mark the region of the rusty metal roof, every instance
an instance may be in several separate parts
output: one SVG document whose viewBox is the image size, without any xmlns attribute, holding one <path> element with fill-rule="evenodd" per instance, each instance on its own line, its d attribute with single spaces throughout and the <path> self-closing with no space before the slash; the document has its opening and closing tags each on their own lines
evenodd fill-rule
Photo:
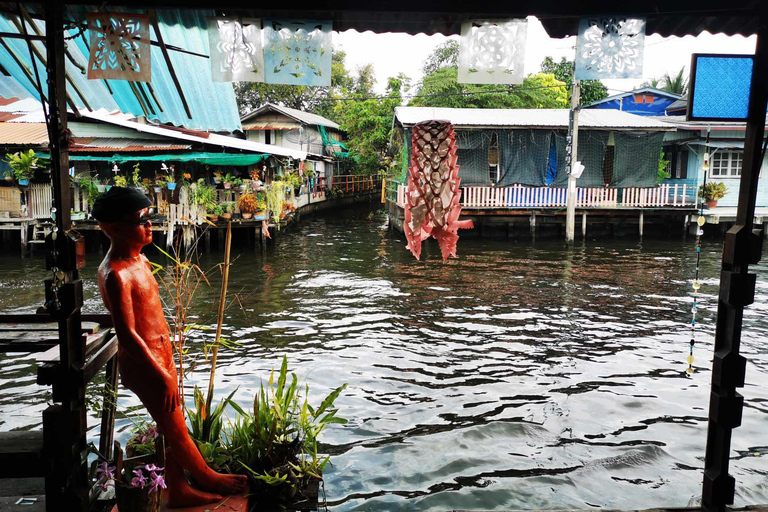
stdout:
<svg viewBox="0 0 768 512">
<path fill-rule="evenodd" d="M 166 142 L 153 140 L 129 138 L 107 138 L 85 137 L 73 137 L 72 142 L 68 151 L 78 153 L 109 152 L 119 151 L 122 152 L 144 152 L 185 150 L 191 149 L 191 146 L 172 142 Z"/>
<path fill-rule="evenodd" d="M 14 123 L 0 122 L 0 144 L 5 145 L 17 145 L 40 146 L 48 144 L 48 134 L 46 125 L 43 123 Z"/>
<path fill-rule="evenodd" d="M 268 121 L 259 122 L 245 123 L 242 125 L 244 131 L 280 130 L 299 130 L 302 124 L 298 123 L 269 121 Z"/>
</svg>

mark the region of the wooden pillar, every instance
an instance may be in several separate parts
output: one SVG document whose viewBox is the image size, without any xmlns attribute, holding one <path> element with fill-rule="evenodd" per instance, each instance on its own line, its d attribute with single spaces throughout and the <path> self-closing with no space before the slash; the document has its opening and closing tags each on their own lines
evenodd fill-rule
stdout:
<svg viewBox="0 0 768 512">
<path fill-rule="evenodd" d="M 536 212 L 532 210 L 530 217 L 530 233 L 532 238 L 535 238 L 536 224 Z"/>
<path fill-rule="evenodd" d="M 88 511 L 90 486 L 87 467 L 80 455 L 86 450 L 87 413 L 85 406 L 85 385 L 81 370 L 85 360 L 85 340 L 81 332 L 80 312 L 83 301 L 83 286 L 78 274 L 75 258 L 64 258 L 66 254 L 75 253 L 68 232 L 71 227 L 68 145 L 66 84 L 65 77 L 65 49 L 62 2 L 50 0 L 45 5 L 48 92 L 49 142 L 55 211 L 56 232 L 50 235 L 48 267 L 52 270 L 52 278 L 46 281 L 46 300 L 49 310 L 59 323 L 60 376 L 53 388 L 53 400 L 60 403 L 46 410 L 43 417 L 44 450 L 53 460 L 53 469 L 46 479 L 46 510 L 52 510 Z"/>
<path fill-rule="evenodd" d="M 577 159 L 578 137 L 578 123 L 580 92 L 580 85 L 579 80 L 573 79 L 573 88 L 571 101 L 569 135 L 571 138 L 571 154 L 566 156 L 568 168 L 568 183 L 566 205 L 566 244 L 573 244 L 575 237 L 575 218 L 576 196 L 577 192 L 576 183 L 576 179 L 572 173 Z"/>
<path fill-rule="evenodd" d="M 586 239 L 587 227 L 587 213 L 585 210 L 582 214 L 582 237 Z"/>
<path fill-rule="evenodd" d="M 768 90 L 768 8 L 763 1 L 757 27 L 757 41 L 744 146 L 743 167 L 740 185 L 736 224 L 727 232 L 723 253 L 712 371 L 708 429 L 702 495 L 702 508 L 708 512 L 726 512 L 728 504 L 734 503 L 735 479 L 728 473 L 732 430 L 740 425 L 744 398 L 735 390 L 745 385 L 746 359 L 739 353 L 744 307 L 754 302 L 756 275 L 748 272 L 748 265 L 759 262 L 762 243 L 762 231 L 752 231 L 761 161 L 761 145 L 764 133 Z"/>
<path fill-rule="evenodd" d="M 640 238 L 641 237 L 643 236 L 644 224 L 644 214 L 643 210 L 641 210 L 639 216 L 639 223 L 638 225 Z"/>
</svg>

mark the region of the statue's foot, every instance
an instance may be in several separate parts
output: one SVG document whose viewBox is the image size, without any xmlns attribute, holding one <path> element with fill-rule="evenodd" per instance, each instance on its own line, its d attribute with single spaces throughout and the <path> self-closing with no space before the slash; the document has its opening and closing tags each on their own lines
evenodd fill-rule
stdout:
<svg viewBox="0 0 768 512">
<path fill-rule="evenodd" d="M 169 485 L 167 491 L 168 498 L 167 505 L 168 508 L 173 508 L 192 507 L 220 502 L 224 499 L 221 495 L 202 491 L 194 488 L 185 482 L 183 485 Z"/>
<path fill-rule="evenodd" d="M 205 478 L 197 481 L 198 486 L 207 491 L 221 494 L 227 496 L 247 491 L 248 487 L 248 480 L 246 475 L 222 474 L 212 471 L 205 476 Z"/>
</svg>

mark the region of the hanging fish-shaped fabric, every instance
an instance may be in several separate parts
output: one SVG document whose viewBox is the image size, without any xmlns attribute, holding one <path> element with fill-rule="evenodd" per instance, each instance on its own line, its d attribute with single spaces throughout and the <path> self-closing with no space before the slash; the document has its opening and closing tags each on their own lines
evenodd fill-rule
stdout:
<svg viewBox="0 0 768 512">
<path fill-rule="evenodd" d="M 459 203 L 461 197 L 460 182 L 458 175 L 456 136 L 451 123 L 447 121 L 431 120 L 413 126 L 411 166 L 409 170 L 409 180 L 406 200 L 404 229 L 410 250 L 418 260 L 421 252 L 421 243 L 431 236 L 437 239 L 444 262 L 451 256 L 456 256 L 456 245 L 459 238 L 457 234 L 458 229 L 468 229 L 473 227 L 472 220 L 458 221 L 461 210 Z"/>
</svg>

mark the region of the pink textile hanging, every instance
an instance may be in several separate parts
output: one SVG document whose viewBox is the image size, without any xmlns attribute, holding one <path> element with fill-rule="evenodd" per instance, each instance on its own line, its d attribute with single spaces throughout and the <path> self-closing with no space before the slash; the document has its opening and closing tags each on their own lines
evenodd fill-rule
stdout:
<svg viewBox="0 0 768 512">
<path fill-rule="evenodd" d="M 456 136 L 451 123 L 447 121 L 432 120 L 419 123 L 413 127 L 411 166 L 409 170 L 409 180 L 406 200 L 404 229 L 409 250 L 420 260 L 421 243 L 432 235 L 438 242 L 444 262 L 451 256 L 456 256 L 458 238 L 457 230 L 474 228 L 471 220 L 458 221 L 461 210 L 459 203 L 461 195 L 460 182 L 458 175 Z"/>
</svg>

